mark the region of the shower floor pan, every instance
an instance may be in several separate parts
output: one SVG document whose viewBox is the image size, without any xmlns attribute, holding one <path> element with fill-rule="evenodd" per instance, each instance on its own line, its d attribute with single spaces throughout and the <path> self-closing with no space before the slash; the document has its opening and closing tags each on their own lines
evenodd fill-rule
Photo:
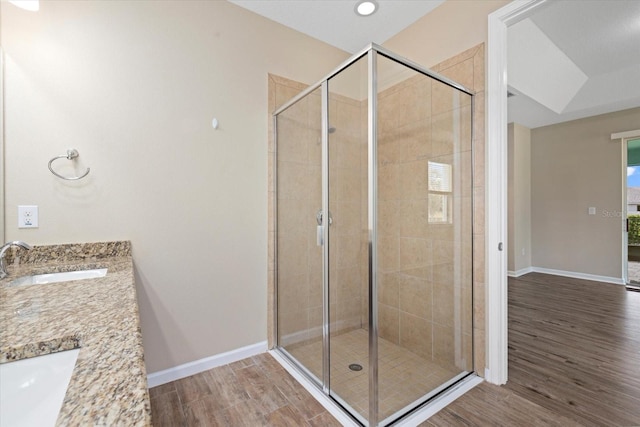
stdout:
<svg viewBox="0 0 640 427">
<path fill-rule="evenodd" d="M 379 348 L 379 369 L 378 376 L 379 398 L 379 419 L 384 419 L 424 396 L 427 392 L 438 387 L 459 375 L 459 371 L 449 370 L 432 361 L 423 358 L 408 350 L 382 338 L 378 338 Z M 368 374 L 369 370 L 368 355 L 368 330 L 358 329 L 331 336 L 331 389 L 344 401 L 365 418 L 368 416 L 369 394 Z M 289 346 L 286 350 L 317 377 L 322 379 L 322 341 L 318 340 Z M 362 366 L 363 370 L 355 371 L 348 367 L 354 363 Z"/>
</svg>

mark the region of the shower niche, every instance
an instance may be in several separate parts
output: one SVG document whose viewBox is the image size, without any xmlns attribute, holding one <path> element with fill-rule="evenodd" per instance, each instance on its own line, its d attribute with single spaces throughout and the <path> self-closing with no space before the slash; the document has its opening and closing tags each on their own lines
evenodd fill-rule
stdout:
<svg viewBox="0 0 640 427">
<path fill-rule="evenodd" d="M 469 89 L 406 60 L 376 45 L 370 45 L 323 79 L 280 107 L 274 114 L 275 144 L 275 350 L 357 421 L 364 426 L 390 426 L 473 373 L 472 252 L 473 241 L 472 94 Z"/>
</svg>

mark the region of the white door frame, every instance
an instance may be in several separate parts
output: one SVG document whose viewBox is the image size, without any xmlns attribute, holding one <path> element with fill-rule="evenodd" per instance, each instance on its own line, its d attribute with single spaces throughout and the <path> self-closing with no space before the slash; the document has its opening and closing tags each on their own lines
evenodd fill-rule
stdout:
<svg viewBox="0 0 640 427">
<path fill-rule="evenodd" d="M 488 63 L 487 86 L 487 139 L 485 164 L 486 176 L 486 239 L 485 256 L 486 262 L 485 281 L 486 285 L 485 304 L 486 320 L 485 329 L 486 333 L 485 342 L 486 359 L 485 378 L 489 383 L 502 384 L 507 382 L 508 346 L 507 253 L 507 181 L 508 177 L 507 162 L 507 26 L 513 24 L 526 17 L 534 9 L 546 2 L 546 0 L 516 0 L 488 15 L 488 34 L 487 57 Z"/>
<path fill-rule="evenodd" d="M 628 146 L 627 143 L 630 140 L 640 138 L 640 130 L 620 132 L 611 134 L 611 140 L 619 140 L 621 144 L 622 172 L 622 205 L 621 209 L 622 229 L 623 238 L 622 239 L 622 264 L 621 262 L 623 284 L 628 285 L 630 281 L 628 273 L 628 231 L 626 225 L 628 217 L 627 206 L 627 178 L 626 171 L 628 166 L 627 151 Z"/>
</svg>

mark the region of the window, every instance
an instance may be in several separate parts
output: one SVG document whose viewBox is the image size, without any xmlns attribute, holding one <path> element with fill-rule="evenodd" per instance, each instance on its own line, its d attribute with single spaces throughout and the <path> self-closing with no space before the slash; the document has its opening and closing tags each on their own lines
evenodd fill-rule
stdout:
<svg viewBox="0 0 640 427">
<path fill-rule="evenodd" d="M 438 224 L 447 224 L 452 222 L 451 212 L 452 194 L 452 168 L 450 164 L 434 162 L 428 161 L 428 222 Z"/>
</svg>

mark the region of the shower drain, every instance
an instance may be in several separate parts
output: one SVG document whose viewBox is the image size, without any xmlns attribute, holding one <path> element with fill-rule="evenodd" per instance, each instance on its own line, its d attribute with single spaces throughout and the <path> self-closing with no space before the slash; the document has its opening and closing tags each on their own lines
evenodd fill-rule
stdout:
<svg viewBox="0 0 640 427">
<path fill-rule="evenodd" d="M 362 365 L 355 363 L 349 365 L 349 369 L 353 371 L 361 371 L 363 369 Z"/>
</svg>

